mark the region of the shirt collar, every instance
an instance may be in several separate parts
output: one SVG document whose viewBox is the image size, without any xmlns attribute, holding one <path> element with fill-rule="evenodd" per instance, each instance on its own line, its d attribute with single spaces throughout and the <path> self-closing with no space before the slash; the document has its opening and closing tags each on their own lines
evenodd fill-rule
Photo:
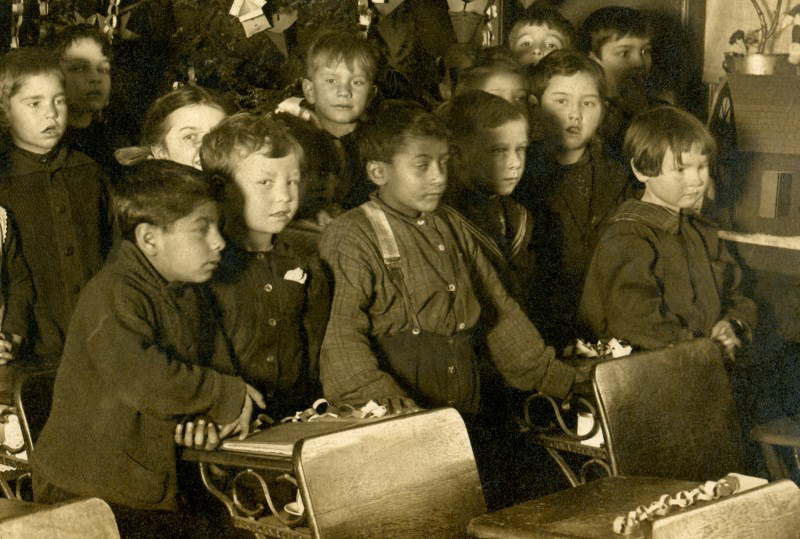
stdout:
<svg viewBox="0 0 800 539">
<path fill-rule="evenodd" d="M 67 150 L 65 144 L 59 144 L 49 152 L 44 154 L 39 154 L 22 149 L 15 145 L 10 146 L 8 153 L 9 160 L 11 167 L 15 174 L 23 175 L 28 173 L 40 171 L 50 168 L 60 168 L 64 163 L 66 158 Z"/>
<path fill-rule="evenodd" d="M 438 215 L 440 206 L 432 212 L 428 213 L 423 213 L 418 216 L 414 217 L 409 216 L 395 209 L 389 205 L 380 198 L 378 190 L 376 190 L 370 193 L 370 200 L 377 202 L 385 212 L 392 215 L 397 218 L 407 222 L 410 224 L 415 224 L 420 220 L 426 220 L 434 216 Z"/>
</svg>

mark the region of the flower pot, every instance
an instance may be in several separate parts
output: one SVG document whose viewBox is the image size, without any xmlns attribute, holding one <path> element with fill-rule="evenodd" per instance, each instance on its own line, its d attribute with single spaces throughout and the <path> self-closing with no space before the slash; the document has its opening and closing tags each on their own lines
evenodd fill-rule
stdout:
<svg viewBox="0 0 800 539">
<path fill-rule="evenodd" d="M 797 75 L 797 66 L 793 65 L 788 62 L 788 54 L 761 54 L 757 53 L 745 55 L 732 53 L 726 53 L 723 63 L 723 67 L 726 72 L 736 74 L 763 75 Z"/>
</svg>

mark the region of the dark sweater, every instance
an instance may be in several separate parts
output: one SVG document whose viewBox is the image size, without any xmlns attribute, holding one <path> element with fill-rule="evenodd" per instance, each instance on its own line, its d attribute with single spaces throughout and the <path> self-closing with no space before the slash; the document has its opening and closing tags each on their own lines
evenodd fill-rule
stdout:
<svg viewBox="0 0 800 539">
<path fill-rule="evenodd" d="M 452 182 L 448 189 L 443 202 L 454 208 L 475 227 L 472 231 L 483 252 L 492 263 L 509 295 L 525 308 L 525 289 L 534 277 L 534 267 L 535 255 L 532 242 L 533 230 L 533 217 L 527 209 L 508 196 L 490 195 L 478 190 L 465 187 L 459 182 Z"/>
<path fill-rule="evenodd" d="M 741 269 L 717 235 L 717 227 L 692 211 L 676 212 L 654 204 L 632 200 L 621 206 L 601 239 L 588 271 L 580 309 L 582 319 L 594 338 L 621 338 L 642 349 L 658 348 L 677 342 L 710 335 L 712 327 L 723 318 L 737 319 L 749 328 L 754 328 L 757 316 L 755 304 L 741 290 Z"/>
<path fill-rule="evenodd" d="M 178 420 L 184 416 L 204 413 L 220 425 L 232 422 L 240 413 L 245 394 L 245 384 L 240 378 L 219 373 L 234 370 L 212 313 L 207 292 L 201 285 L 167 284 L 134 244 L 123 240 L 113 259 L 91 280 L 80 297 L 70 328 L 55 384 L 52 411 L 36 445 L 33 467 L 46 481 L 66 491 L 87 497 L 96 496 L 105 501 L 145 509 L 176 509 L 176 450 L 173 433 Z"/>
<path fill-rule="evenodd" d="M 624 200 L 633 196 L 633 188 L 626 168 L 620 163 L 605 156 L 599 141 L 594 140 L 589 146 L 582 159 L 573 165 L 559 165 L 541 145 L 531 148 L 526 163 L 526 174 L 513 195 L 533 213 L 536 224 L 534 241 L 537 254 L 537 271 L 540 277 L 535 280 L 528 292 L 528 303 L 539 308 L 533 320 L 546 340 L 559 347 L 580 336 L 576 316 L 585 273 L 602 229 L 617 208 Z"/>
<path fill-rule="evenodd" d="M 231 244 L 223 253 L 223 259 L 214 277 L 213 290 L 222 311 L 223 326 L 230 341 L 234 356 L 244 380 L 263 392 L 268 402 L 268 413 L 278 419 L 307 407 L 322 393 L 319 381 L 319 352 L 327 324 L 330 305 L 328 285 L 319 261 L 298 255 L 284 242 L 277 237 L 270 252 L 246 252 Z"/>
<path fill-rule="evenodd" d="M 84 155 L 61 145 L 48 154 L 38 155 L 13 147 L 0 160 L 0 204 L 9 210 L 18 225 L 20 246 L 31 271 L 34 287 L 34 298 L 32 326 L 29 331 L 29 340 L 37 356 L 55 358 L 61 354 L 67 325 L 81 289 L 100 268 L 111 244 L 111 229 L 109 213 L 109 201 L 104 175 L 96 163 Z"/>
</svg>

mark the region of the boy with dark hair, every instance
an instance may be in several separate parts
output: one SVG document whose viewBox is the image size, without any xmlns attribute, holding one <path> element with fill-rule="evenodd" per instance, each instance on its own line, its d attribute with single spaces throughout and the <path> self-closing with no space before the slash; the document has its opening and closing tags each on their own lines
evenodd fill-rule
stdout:
<svg viewBox="0 0 800 539">
<path fill-rule="evenodd" d="M 640 349 L 656 348 L 702 336 L 719 340 L 731 356 L 751 334 L 756 321 L 756 305 L 742 292 L 740 267 L 717 236 L 717 228 L 698 215 L 711 180 L 710 173 L 716 154 L 716 145 L 711 135 L 699 120 L 680 109 L 664 106 L 639 114 L 625 137 L 625 152 L 635 176 L 646 186 L 642 199 L 626 201 L 615 214 L 598 245 L 587 274 L 581 305 L 581 317 L 596 338 L 622 338 Z"/>
<path fill-rule="evenodd" d="M 224 230 L 228 243 L 211 285 L 222 312 L 223 326 L 243 378 L 267 396 L 270 414 L 279 419 L 305 408 L 319 395 L 319 351 L 328 319 L 329 307 L 328 283 L 317 257 L 302 256 L 280 236 L 297 211 L 306 167 L 303 150 L 284 125 L 266 116 L 239 113 L 224 120 L 205 137 L 201 149 L 201 158 L 204 171 L 222 180 L 225 190 L 223 209 L 225 220 Z"/>
<path fill-rule="evenodd" d="M 480 372 L 489 362 L 507 385 L 526 391 L 535 389 L 562 399 L 584 375 L 556 359 L 553 349 L 546 346 L 517 303 L 509 296 L 464 219 L 440 202 L 446 187 L 449 154 L 448 131 L 438 119 L 413 102 L 386 101 L 364 127 L 361 149 L 368 175 L 378 188 L 368 202 L 336 219 L 323 234 L 320 253 L 333 274 L 335 285 L 331 315 L 321 352 L 320 369 L 324 393 L 331 401 L 357 404 L 372 400 L 394 403 L 413 409 L 417 406 L 453 406 L 465 414 L 489 507 L 496 508 L 507 493 L 500 472 L 507 469 L 496 457 L 493 444 L 504 443 L 496 436 L 498 421 L 482 414 Z M 489 357 L 477 357 L 476 350 L 488 350 Z"/>
<path fill-rule="evenodd" d="M 532 6 L 514 23 L 508 38 L 509 47 L 517 60 L 524 65 L 535 65 L 544 57 L 556 50 L 573 48 L 575 41 L 575 30 L 571 23 L 562 16 L 556 9 L 539 8 Z"/>
<path fill-rule="evenodd" d="M 322 349 L 320 368 L 325 395 L 337 402 L 363 402 L 394 397 L 410 398 L 424 406 L 451 405 L 470 415 L 479 411 L 477 363 L 473 355 L 474 330 L 480 317 L 487 328 L 484 337 L 496 366 L 510 385 L 527 390 L 535 388 L 561 398 L 568 393 L 575 377 L 574 369 L 556 360 L 553 350 L 545 346 L 536 330 L 503 287 L 489 261 L 484 256 L 461 218 L 440 203 L 447 183 L 448 133 L 443 124 L 420 106 L 409 102 L 387 102 L 364 129 L 361 149 L 369 177 L 379 187 L 368 203 L 336 219 L 322 236 L 321 255 L 333 273 L 335 284 L 332 311 Z"/>
<path fill-rule="evenodd" d="M 172 513 L 179 507 L 174 430 L 178 421 L 185 415 L 204 414 L 222 427 L 222 438 L 238 428 L 246 436 L 254 405 L 265 406 L 261 394 L 238 377 L 221 373 L 233 371 L 233 365 L 221 342 L 202 283 L 210 278 L 218 264 L 225 243 L 218 230 L 217 192 L 198 170 L 170 161 L 146 160 L 134 165 L 129 175 L 114 186 L 114 211 L 123 239 L 115 256 L 91 281 L 81 295 L 70 328 L 55 384 L 52 412 L 37 442 L 34 460 L 34 495 L 38 502 L 53 503 L 79 497 L 100 497 L 111 505 L 123 536 L 145 532 L 149 536 L 170 536 L 183 516 Z"/>
<path fill-rule="evenodd" d="M 331 193 L 328 205 L 333 217 L 337 214 L 336 207 L 347 210 L 365 202 L 372 188 L 364 174 L 363 164 L 359 158 L 356 138 L 354 133 L 375 91 L 373 84 L 377 69 L 377 58 L 370 44 L 358 34 L 335 31 L 324 31 L 313 40 L 305 56 L 306 72 L 302 83 L 303 95 L 313 109 L 312 118 L 329 136 L 332 154 L 324 158 L 324 162 L 329 162 L 328 182 Z"/>
<path fill-rule="evenodd" d="M 576 313 L 585 272 L 602 226 L 624 199 L 632 195 L 632 187 L 623 165 L 607 156 L 595 134 L 603 118 L 604 89 L 602 69 L 594 62 L 576 51 L 561 50 L 548 55 L 532 71 L 533 122 L 542 138 L 531 145 L 527 158 L 525 175 L 513 195 L 534 214 L 539 256 L 538 269 L 544 272 L 539 285 L 530 289 L 529 304 L 536 306 L 533 320 L 546 340 L 559 348 L 579 337 Z"/>
<path fill-rule="evenodd" d="M 0 204 L 12 214 L 17 224 L 22 251 L 31 271 L 34 289 L 33 313 L 28 322 L 26 344 L 35 356 L 54 362 L 60 356 L 69 319 L 77 301 L 78 294 L 90 277 L 99 270 L 111 243 L 111 233 L 105 177 L 96 163 L 84 155 L 68 148 L 60 143 L 67 124 L 67 106 L 62 72 L 56 60 L 46 51 L 26 48 L 12 51 L 0 58 L 0 118 L 13 143 L 0 151 Z"/>
<path fill-rule="evenodd" d="M 649 106 L 646 90 L 646 80 L 652 68 L 652 50 L 651 43 L 654 31 L 649 19 L 641 12 L 632 8 L 616 6 L 609 6 L 594 11 L 585 19 L 582 27 L 583 51 L 602 66 L 605 76 L 608 111 L 600 133 L 604 141 L 613 155 L 620 156 L 625 131 L 636 114 Z"/>
</svg>

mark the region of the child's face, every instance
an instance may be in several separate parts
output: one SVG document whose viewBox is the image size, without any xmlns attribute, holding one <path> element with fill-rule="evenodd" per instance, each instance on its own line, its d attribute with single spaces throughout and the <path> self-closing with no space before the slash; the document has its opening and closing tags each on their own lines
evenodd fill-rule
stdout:
<svg viewBox="0 0 800 539">
<path fill-rule="evenodd" d="M 367 169 L 372 181 L 379 186 L 379 193 L 382 200 L 395 209 L 405 214 L 413 217 L 436 210 L 444 193 L 447 182 L 447 165 L 449 157 L 449 146 L 447 140 L 428 137 L 407 139 L 394 155 L 391 162 L 368 162 Z"/>
<path fill-rule="evenodd" d="M 669 149 L 665 152 L 660 175 L 654 176 L 646 176 L 634 168 L 634 172 L 637 177 L 646 187 L 642 200 L 678 211 L 682 209 L 699 209 L 710 184 L 709 161 L 709 156 L 703 153 L 703 149 L 700 145 L 695 143 L 688 151 L 681 153 L 681 164 L 677 164 L 674 153 Z"/>
<path fill-rule="evenodd" d="M 652 66 L 652 51 L 650 38 L 632 36 L 628 35 L 620 38 L 608 41 L 601 47 L 599 56 L 589 55 L 600 63 L 603 68 L 606 78 L 607 93 L 609 97 L 618 96 L 625 80 L 631 76 L 643 78 L 650 70 Z"/>
<path fill-rule="evenodd" d="M 539 105 L 539 110 L 545 134 L 558 143 L 562 152 L 575 154 L 579 159 L 586 146 L 598 128 L 603 116 L 603 108 L 596 82 L 590 74 L 583 72 L 578 72 L 569 76 L 558 75 L 551 78 L 542 95 Z"/>
<path fill-rule="evenodd" d="M 205 135 L 225 118 L 226 114 L 218 108 L 202 104 L 195 104 L 182 107 L 170 113 L 166 120 L 168 129 L 162 143 L 152 149 L 154 157 L 170 160 L 196 168 L 201 169 L 199 152 L 202 140 Z"/>
<path fill-rule="evenodd" d="M 482 130 L 471 139 L 474 143 L 461 150 L 462 158 L 458 160 L 465 170 L 465 176 L 469 181 L 485 191 L 505 196 L 511 194 L 519 182 L 524 168 L 526 151 L 528 143 L 528 125 L 522 118 L 508 122 L 496 128 Z"/>
<path fill-rule="evenodd" d="M 156 248 L 154 254 L 148 257 L 155 268 L 168 282 L 200 283 L 210 279 L 220 260 L 220 253 L 226 244 L 219 231 L 219 220 L 217 204 L 213 201 L 206 201 L 197 205 L 192 212 L 178 219 L 165 228 L 151 227 L 154 235 L 153 240 Z"/>
<path fill-rule="evenodd" d="M 317 68 L 311 78 L 303 80 L 303 89 L 305 97 L 314 107 L 315 112 L 324 129 L 338 137 L 350 133 L 355 129 L 357 120 L 363 113 L 372 94 L 372 82 L 365 71 L 355 62 L 352 70 L 345 61 L 330 65 L 322 65 Z"/>
<path fill-rule="evenodd" d="M 514 42 L 510 44 L 512 52 L 519 62 L 525 65 L 534 65 L 538 64 L 540 60 L 552 52 L 556 50 L 564 48 L 567 41 L 562 33 L 543 24 L 537 24 L 535 25 L 524 25 L 519 31 Z"/>
<path fill-rule="evenodd" d="M 257 153 L 252 154 L 239 162 L 234 169 L 234 181 L 240 195 L 232 197 L 234 201 L 239 201 L 235 210 L 250 235 L 273 235 L 281 232 L 294 216 L 298 208 L 301 174 L 298 156 L 293 152 L 284 157 L 273 158 Z"/>
<path fill-rule="evenodd" d="M 488 93 L 501 97 L 514 105 L 527 117 L 529 113 L 529 106 L 528 102 L 529 92 L 524 79 L 520 76 L 513 73 L 496 73 L 485 80 L 484 84 L 480 89 Z"/>
<path fill-rule="evenodd" d="M 92 112 L 99 111 L 106 107 L 109 99 L 111 83 L 110 71 L 111 67 L 109 58 L 102 54 L 102 46 L 92 39 L 87 37 L 76 40 L 63 53 L 61 63 L 64 74 L 67 99 L 70 109 L 75 112 Z"/>
<path fill-rule="evenodd" d="M 65 131 L 67 122 L 67 104 L 63 84 L 55 74 L 38 74 L 25 77 L 18 92 L 9 99 L 6 113 L 12 137 L 15 145 L 25 150 L 39 154 L 47 153 L 59 143 Z"/>
</svg>

